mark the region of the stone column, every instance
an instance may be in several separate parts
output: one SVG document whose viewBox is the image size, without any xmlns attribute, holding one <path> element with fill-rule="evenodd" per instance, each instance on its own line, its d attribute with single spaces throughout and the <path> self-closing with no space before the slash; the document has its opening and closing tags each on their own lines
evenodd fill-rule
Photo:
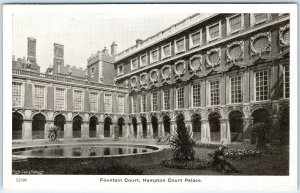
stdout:
<svg viewBox="0 0 300 193">
<path fill-rule="evenodd" d="M 89 121 L 83 121 L 83 123 L 81 129 L 81 138 L 84 139 L 89 139 Z"/>
<path fill-rule="evenodd" d="M 244 117 L 243 120 L 243 140 L 246 142 L 250 142 L 251 138 L 251 131 L 248 129 L 249 127 L 252 123 L 252 118 L 250 117 Z"/>
<path fill-rule="evenodd" d="M 204 119 L 202 119 L 201 122 L 201 141 L 202 143 L 206 143 L 210 142 L 210 132 L 208 120 Z"/>
<path fill-rule="evenodd" d="M 147 138 L 153 139 L 153 132 L 152 123 L 151 122 L 147 122 Z"/>
<path fill-rule="evenodd" d="M 191 120 L 187 120 L 186 123 L 186 125 L 188 132 L 189 133 L 192 138 L 193 136 L 193 132 L 192 125 L 192 121 Z"/>
<path fill-rule="evenodd" d="M 170 128 L 171 126 L 170 131 L 171 135 L 174 135 L 175 133 L 176 122 L 173 120 L 171 120 L 171 124 Z"/>
<path fill-rule="evenodd" d="M 162 124 L 162 121 L 159 120 L 158 123 L 158 137 L 162 137 L 163 139 L 164 135 L 164 132 Z"/>
<path fill-rule="evenodd" d="M 272 123 L 271 131 L 270 132 L 270 141 L 272 144 L 273 145 L 279 145 L 280 143 L 280 115 L 276 114 L 271 117 Z"/>
<path fill-rule="evenodd" d="M 115 125 L 116 127 L 117 123 L 112 123 L 110 126 L 110 137 L 113 138 L 115 137 Z"/>
<path fill-rule="evenodd" d="M 132 123 L 131 122 L 130 129 L 130 138 L 134 138 L 134 128 Z"/>
<path fill-rule="evenodd" d="M 65 129 L 66 127 L 64 134 L 64 140 L 72 140 L 73 136 L 72 121 L 66 121 L 66 124 Z"/>
<path fill-rule="evenodd" d="M 125 122 L 124 127 L 124 138 L 130 138 L 131 134 L 130 136 L 130 123 Z"/>
<path fill-rule="evenodd" d="M 24 128 L 22 133 L 22 137 L 24 141 L 31 140 L 32 140 L 32 120 L 30 119 L 26 119 L 23 121 L 24 127 L 22 128 Z"/>
<path fill-rule="evenodd" d="M 227 137 L 230 135 L 230 130 L 228 130 L 227 125 L 228 119 L 220 119 L 220 127 L 221 125 L 220 132 L 220 139 L 221 137 L 220 141 L 221 143 L 226 144 L 230 143 L 230 138 Z"/>
<path fill-rule="evenodd" d="M 98 123 L 96 127 L 96 138 L 101 139 L 105 138 L 104 137 L 104 121 L 103 123 L 102 121 Z"/>
</svg>

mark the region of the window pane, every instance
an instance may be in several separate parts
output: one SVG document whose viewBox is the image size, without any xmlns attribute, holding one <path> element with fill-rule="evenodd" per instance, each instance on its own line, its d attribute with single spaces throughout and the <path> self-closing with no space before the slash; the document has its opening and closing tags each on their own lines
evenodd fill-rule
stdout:
<svg viewBox="0 0 300 193">
<path fill-rule="evenodd" d="M 164 101 L 164 110 L 169 110 L 170 108 L 170 91 L 169 90 L 165 90 L 164 93 L 164 99 L 163 97 Z"/>
<path fill-rule="evenodd" d="M 184 108 L 184 88 L 182 87 L 183 88 L 178 88 L 177 91 L 177 108 L 179 109 Z"/>
<path fill-rule="evenodd" d="M 90 93 L 90 107 L 91 111 L 96 112 L 98 111 L 98 94 L 96 93 Z"/>
<path fill-rule="evenodd" d="M 210 99 L 211 105 L 219 105 L 219 81 L 214 81 L 210 82 Z"/>
<path fill-rule="evenodd" d="M 289 66 L 286 66 L 284 69 L 284 98 L 289 98 L 290 88 L 289 81 L 290 75 L 289 70 Z"/>
<path fill-rule="evenodd" d="M 256 23 L 263 20 L 267 19 L 268 15 L 269 14 L 258 13 L 260 14 L 254 14 L 255 20 Z"/>
<path fill-rule="evenodd" d="M 157 92 L 153 92 L 152 95 L 152 111 L 157 111 L 158 110 L 157 103 Z"/>
<path fill-rule="evenodd" d="M 268 76 L 268 73 L 265 69 L 265 71 L 256 72 L 255 74 L 255 78 L 256 82 L 255 81 L 256 87 L 255 85 L 256 91 L 256 101 L 268 100 L 269 96 Z"/>
<path fill-rule="evenodd" d="M 105 94 L 104 99 L 104 108 L 105 112 L 112 112 L 112 95 L 110 94 Z"/>
<path fill-rule="evenodd" d="M 82 110 L 83 96 L 83 92 L 81 91 L 75 90 L 74 93 L 74 100 L 73 107 L 75 111 L 80 111 Z"/>
<path fill-rule="evenodd" d="M 211 40 L 212 39 L 218 37 L 219 37 L 219 24 L 216 24 L 216 25 L 209 27 L 209 32 Z"/>
<path fill-rule="evenodd" d="M 65 89 L 60 88 L 56 88 L 56 92 L 55 105 L 55 109 L 60 110 L 64 110 L 65 108 Z"/>
<path fill-rule="evenodd" d="M 241 76 L 235 76 L 237 77 L 232 77 L 231 80 L 231 89 L 230 87 L 231 91 L 231 103 L 238 103 L 242 102 L 242 89 L 241 84 L 242 84 L 241 80 Z"/>
<path fill-rule="evenodd" d="M 22 105 L 22 83 L 13 83 L 12 86 L 12 105 L 15 107 L 21 107 Z"/>
<path fill-rule="evenodd" d="M 184 39 L 181 40 L 177 41 L 176 42 L 177 51 L 179 52 L 182 51 L 185 49 L 184 46 Z"/>
<path fill-rule="evenodd" d="M 231 31 L 232 31 L 236 30 L 241 29 L 242 25 L 241 27 L 241 15 L 237 15 L 237 16 L 230 18 L 229 23 L 230 23 L 230 27 Z"/>
<path fill-rule="evenodd" d="M 40 109 L 45 108 L 45 86 L 43 86 L 35 85 L 34 100 L 34 108 L 38 108 Z"/>
<path fill-rule="evenodd" d="M 194 34 L 190 37 L 192 37 L 192 45 L 199 45 L 200 43 L 200 32 L 195 34 Z"/>
<path fill-rule="evenodd" d="M 137 105 L 137 98 L 138 97 L 134 96 L 132 98 L 132 113 L 136 113 Z"/>
<path fill-rule="evenodd" d="M 141 95 L 141 112 L 146 112 L 146 95 Z"/>
<path fill-rule="evenodd" d="M 200 85 L 201 84 L 196 84 L 192 86 L 193 92 L 192 90 L 193 94 L 193 107 L 200 107 L 201 103 L 200 98 L 201 100 Z"/>
<path fill-rule="evenodd" d="M 171 49 L 170 51 L 170 45 L 163 47 L 163 50 L 164 56 L 167 56 L 171 55 L 171 51 L 170 53 Z"/>
<path fill-rule="evenodd" d="M 125 97 L 123 96 L 118 96 L 118 113 L 124 113 L 124 103 Z"/>
</svg>

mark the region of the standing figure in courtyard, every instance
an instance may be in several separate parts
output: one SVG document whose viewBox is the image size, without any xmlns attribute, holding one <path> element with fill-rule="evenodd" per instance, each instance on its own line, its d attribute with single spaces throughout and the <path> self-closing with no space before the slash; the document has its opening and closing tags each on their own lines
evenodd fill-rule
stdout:
<svg viewBox="0 0 300 193">
<path fill-rule="evenodd" d="M 227 169 L 226 171 L 225 166 L 228 166 L 229 167 L 231 171 L 238 172 L 240 171 L 234 167 L 231 163 L 225 160 L 224 150 L 226 149 L 226 146 L 220 146 L 214 153 L 213 155 L 209 154 L 209 155 L 213 157 L 213 161 L 212 165 L 215 166 L 221 165 L 219 166 L 222 168 L 220 168 L 223 173 L 227 172 Z"/>
</svg>

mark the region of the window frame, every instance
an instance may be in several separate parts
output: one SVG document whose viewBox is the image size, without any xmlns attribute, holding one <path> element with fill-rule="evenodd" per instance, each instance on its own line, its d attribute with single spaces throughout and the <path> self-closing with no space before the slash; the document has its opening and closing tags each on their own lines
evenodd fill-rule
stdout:
<svg viewBox="0 0 300 193">
<path fill-rule="evenodd" d="M 163 99 L 162 97 L 163 104 L 162 107 L 163 105 L 163 110 L 166 111 L 170 110 L 171 109 L 170 100 L 170 90 L 169 89 L 167 90 L 163 90 L 162 95 Z M 169 100 L 168 98 L 169 102 L 169 107 L 170 108 L 166 109 L 165 102 L 165 92 L 168 91 L 169 95 Z"/>
<path fill-rule="evenodd" d="M 157 48 L 150 51 L 150 63 L 153 63 L 159 61 L 159 48 Z M 153 60 L 153 52 L 154 52 L 157 51 L 157 60 Z"/>
<path fill-rule="evenodd" d="M 176 101 L 175 99 L 176 105 L 176 110 L 184 109 L 184 86 L 180 87 L 176 88 L 175 92 L 176 91 L 175 97 Z M 183 89 L 183 102 L 182 100 L 183 104 L 183 107 L 181 108 L 179 108 L 178 101 L 179 103 L 178 98 L 178 91 L 179 89 Z"/>
<path fill-rule="evenodd" d="M 104 112 L 107 113 L 112 113 L 113 111 L 113 93 L 108 92 L 104 92 L 103 95 L 104 102 L 103 100 L 104 104 L 103 102 Z M 105 95 L 110 95 L 111 101 L 111 107 L 110 111 L 105 111 Z"/>
<path fill-rule="evenodd" d="M 217 39 L 221 38 L 222 34 L 221 24 L 221 20 L 217 22 L 207 26 L 206 27 L 207 41 L 208 43 Z M 219 26 L 219 36 L 212 38 L 211 37 L 209 31 L 210 28 L 216 25 L 217 25 Z"/>
<path fill-rule="evenodd" d="M 208 104 L 209 102 L 208 106 L 219 106 L 221 102 L 220 99 L 220 79 L 216 79 L 218 80 L 209 80 L 208 83 L 209 83 L 208 86 L 209 87 L 208 94 L 209 94 L 208 97 Z M 218 81 L 219 88 L 218 86 L 219 92 L 219 96 L 218 94 L 219 100 L 218 98 L 219 102 L 220 103 L 212 105 L 211 96 L 211 82 L 215 82 Z"/>
<path fill-rule="evenodd" d="M 13 84 L 14 83 L 21 84 L 21 105 L 19 106 L 13 106 L 12 104 L 13 109 L 15 107 L 24 107 L 24 99 L 25 93 L 24 82 L 18 81 L 13 80 L 12 83 Z"/>
<path fill-rule="evenodd" d="M 91 76 L 94 77 L 96 73 L 96 68 L 97 67 L 93 66 L 91 68 Z M 93 73 L 93 71 L 94 71 L 94 72 Z"/>
<path fill-rule="evenodd" d="M 283 98 L 286 99 L 290 99 L 290 67 L 289 65 L 285 65 L 284 67 L 283 65 Z M 285 78 L 286 80 L 286 73 L 285 75 L 286 71 L 286 67 L 288 67 L 289 69 L 289 97 L 286 97 L 286 83 Z"/>
<path fill-rule="evenodd" d="M 143 67 L 148 65 L 148 54 L 146 53 L 140 56 L 140 67 Z M 144 56 L 146 56 L 146 63 L 144 64 L 143 65 L 142 58 Z"/>
<path fill-rule="evenodd" d="M 65 87 L 58 86 L 54 86 L 54 109 L 57 110 L 66 110 L 67 102 L 67 96 L 66 98 L 67 92 L 67 88 Z M 56 103 L 57 93 L 57 89 L 63 89 L 64 91 L 64 108 L 62 109 L 58 109 L 56 108 L 57 104 Z"/>
<path fill-rule="evenodd" d="M 89 94 L 90 111 L 93 112 L 99 112 L 99 92 L 97 91 L 90 91 Z M 96 97 L 97 101 L 96 99 L 97 105 L 96 104 L 97 108 L 96 111 L 92 111 L 91 108 L 91 95 L 92 93 L 96 94 Z"/>
<path fill-rule="evenodd" d="M 254 82 L 254 96 L 253 94 L 254 98 L 253 101 L 256 102 L 260 102 L 269 101 L 270 99 L 270 74 L 269 69 L 261 69 L 253 72 L 254 78 L 253 76 Z M 257 87 L 256 73 L 263 72 L 261 71 L 265 71 L 267 72 L 268 82 L 267 87 L 268 85 L 268 99 L 264 100 L 256 100 L 256 85 Z"/>
<path fill-rule="evenodd" d="M 35 84 L 37 83 L 33 83 L 33 90 L 32 88 L 33 94 L 32 96 L 33 100 L 33 104 L 32 102 L 33 106 L 33 109 L 46 109 L 47 105 L 47 89 L 48 91 L 47 86 L 46 84 L 41 84 L 39 83 Z M 35 97 L 35 88 L 36 90 L 35 86 L 43 86 L 44 88 L 44 97 L 45 95 L 44 100 L 44 106 L 41 108 L 36 108 L 34 105 L 35 101 L 34 103 Z"/>
<path fill-rule="evenodd" d="M 191 107 L 194 108 L 201 107 L 201 83 L 199 82 L 200 83 L 196 82 L 198 83 L 193 83 L 191 86 Z M 200 97 L 199 95 L 200 99 L 199 98 L 200 102 L 200 105 L 198 106 L 194 106 L 194 99 L 193 101 L 194 98 L 193 93 L 194 95 L 193 88 L 194 90 L 194 85 L 199 85 L 200 89 Z"/>
<path fill-rule="evenodd" d="M 171 48 L 172 50 L 171 42 L 167 44 L 161 46 L 161 58 L 164 59 L 172 56 L 172 52 Z M 169 46 L 170 48 L 170 54 L 166 56 L 165 54 L 164 56 L 164 52 L 163 48 L 166 47 Z"/>
<path fill-rule="evenodd" d="M 131 99 L 131 113 L 137 113 L 137 96 L 132 96 Z M 134 106 L 134 98 L 135 100 L 135 109 Z"/>
<path fill-rule="evenodd" d="M 117 75 L 123 75 L 124 73 L 124 64 L 118 64 L 117 67 Z M 122 68 L 122 72 L 119 71 L 119 67 L 121 66 Z"/>
<path fill-rule="evenodd" d="M 84 99 L 85 101 L 84 93 L 84 89 L 80 89 L 76 88 L 77 89 L 73 89 L 73 96 L 72 97 L 73 101 L 72 99 L 73 103 L 72 106 L 73 104 L 73 111 L 77 111 L 75 112 L 79 111 L 83 111 L 84 109 Z M 81 110 L 75 110 L 74 107 L 74 103 L 75 105 L 74 100 L 74 95 L 75 91 L 79 91 L 82 92 L 82 99 L 81 106 Z"/>
<path fill-rule="evenodd" d="M 243 82 L 243 75 L 241 74 L 237 74 L 239 75 L 230 76 L 229 79 L 229 94 L 228 92 L 229 98 L 229 104 L 239 104 L 243 103 L 244 99 L 244 95 L 243 90 L 244 87 Z M 241 98 L 241 102 L 233 103 L 232 100 L 231 91 L 232 93 L 231 86 L 232 86 L 231 79 L 235 77 L 241 77 L 241 91 L 242 95 Z"/>
<path fill-rule="evenodd" d="M 186 51 L 186 37 L 184 36 L 178 39 L 174 40 L 174 53 L 177 54 L 181 53 Z M 180 42 L 182 39 L 184 44 L 183 45 L 184 49 L 180 51 L 179 52 L 176 44 L 179 40 Z"/>
<path fill-rule="evenodd" d="M 238 32 L 244 29 L 245 29 L 244 20 L 244 15 L 243 13 L 239 13 L 239 14 L 235 14 L 226 18 L 226 25 L 227 23 L 226 27 L 228 28 L 226 28 L 227 34 L 228 35 Z M 236 29 L 232 31 L 231 28 L 230 23 L 230 19 L 234 18 L 235 17 L 237 16 L 240 15 L 241 19 L 241 27 L 240 29 Z"/>
<path fill-rule="evenodd" d="M 158 91 L 155 91 L 151 92 L 151 110 L 152 112 L 156 112 L 159 111 L 158 106 Z M 153 98 L 153 94 L 156 93 L 156 104 L 157 108 L 155 111 L 153 108 L 153 101 L 154 103 Z"/>
<path fill-rule="evenodd" d="M 202 35 L 202 29 L 199 30 L 189 34 L 189 49 L 199 46 L 201 46 L 203 44 Z M 200 43 L 195 45 L 196 44 L 193 44 L 192 36 L 198 33 L 199 33 L 200 35 Z"/>
<path fill-rule="evenodd" d="M 137 57 L 133 59 L 131 59 L 131 71 L 134 70 L 138 69 L 138 58 Z M 135 61 L 136 59 L 137 63 L 137 64 L 135 68 L 133 68 L 133 61 Z"/>
<path fill-rule="evenodd" d="M 267 18 L 263 20 L 256 22 L 255 15 L 253 15 L 258 13 L 251 13 L 250 16 L 250 22 L 251 26 L 257 25 L 265 22 L 269 20 L 270 20 L 271 16 L 271 14 L 269 13 L 261 13 L 263 14 L 267 14 Z"/>
<path fill-rule="evenodd" d="M 125 112 L 125 95 L 119 94 L 117 96 L 117 104 L 118 102 L 117 109 L 117 113 L 124 114 Z M 122 112 L 119 112 L 119 98 L 122 97 L 123 99 L 123 107 Z"/>
<path fill-rule="evenodd" d="M 147 95 L 145 94 L 141 94 L 140 97 L 141 95 L 140 100 L 140 112 L 144 113 L 147 112 Z M 145 98 L 145 109 L 143 109 L 143 104 L 144 100 L 143 102 L 143 95 Z"/>
</svg>

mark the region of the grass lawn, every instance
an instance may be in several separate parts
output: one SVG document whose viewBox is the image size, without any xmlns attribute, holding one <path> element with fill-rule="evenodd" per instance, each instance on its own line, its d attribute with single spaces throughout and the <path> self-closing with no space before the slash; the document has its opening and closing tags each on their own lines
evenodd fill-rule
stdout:
<svg viewBox="0 0 300 193">
<path fill-rule="evenodd" d="M 101 175 L 105 174 L 130 175 L 288 175 L 289 171 L 289 154 L 288 147 L 274 148 L 276 147 L 264 151 L 260 157 L 233 160 L 227 159 L 230 162 L 237 168 L 242 171 L 239 173 L 222 173 L 214 168 L 210 168 L 199 170 L 193 170 L 169 168 L 160 165 L 160 161 L 172 158 L 172 149 L 165 149 L 161 152 L 152 156 L 151 159 L 135 160 L 131 163 L 130 162 L 114 165 L 109 162 L 104 165 L 90 164 L 81 165 L 76 167 L 69 162 L 60 163 L 59 167 L 52 162 L 48 163 L 30 163 L 27 161 L 21 161 L 13 162 L 13 170 L 29 171 L 32 170 L 42 171 L 42 174 L 86 174 Z M 196 147 L 194 149 L 196 153 L 195 155 L 197 158 L 212 159 L 208 155 L 209 150 L 213 153 L 214 149 L 207 149 Z M 236 149 L 241 148 L 254 148 L 249 145 L 241 144 L 231 144 L 227 147 Z"/>
</svg>

